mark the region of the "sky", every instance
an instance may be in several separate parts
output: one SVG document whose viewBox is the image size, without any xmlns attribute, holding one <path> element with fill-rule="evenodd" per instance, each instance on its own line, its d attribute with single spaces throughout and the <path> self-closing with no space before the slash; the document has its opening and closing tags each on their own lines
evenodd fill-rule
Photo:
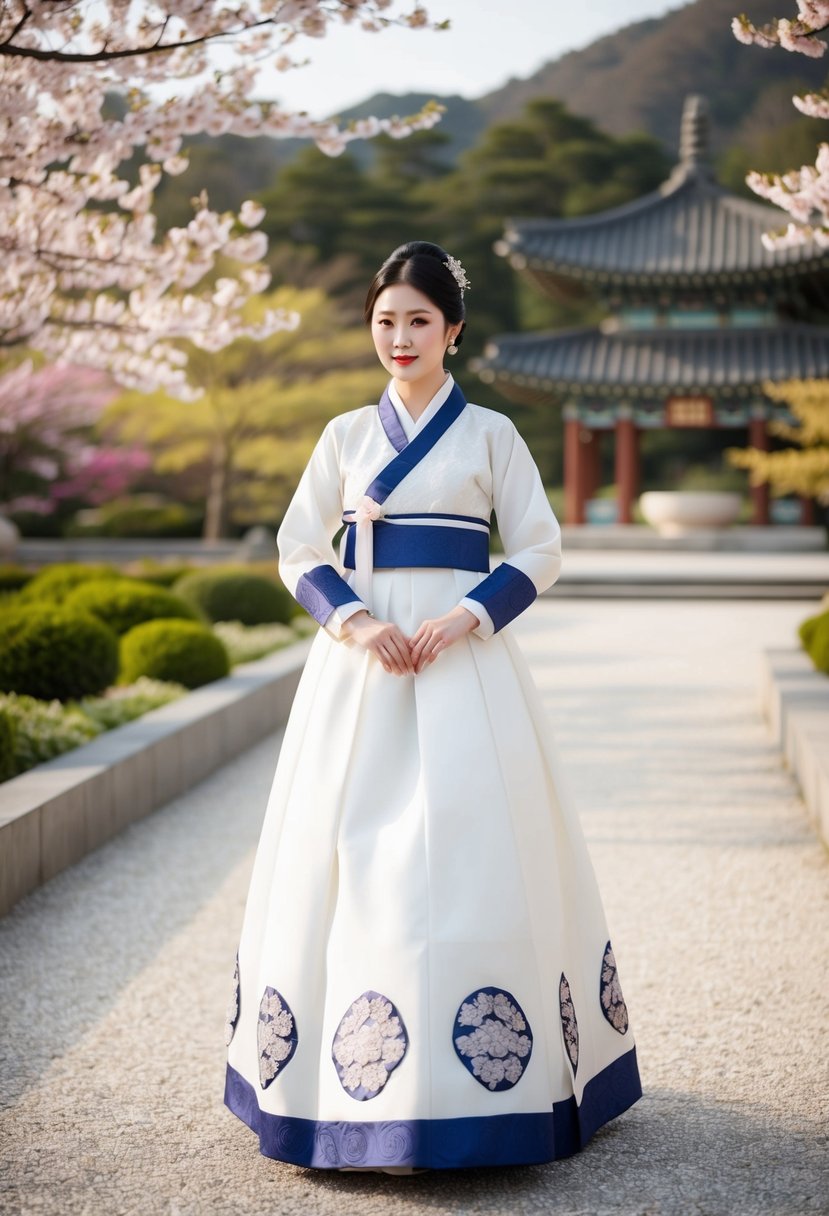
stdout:
<svg viewBox="0 0 829 1216">
<path fill-rule="evenodd" d="M 312 58 L 309 66 L 283 73 L 263 69 L 256 90 L 258 96 L 276 99 L 286 108 L 306 111 L 314 118 L 329 117 L 378 92 L 402 93 L 412 91 L 474 98 L 499 87 L 512 77 L 525 78 L 548 61 L 639 19 L 658 16 L 686 5 L 689 0 L 582 0 L 578 3 L 553 0 L 423 0 L 432 20 L 450 19 L 452 28 L 447 31 L 389 29 L 377 35 L 335 24 L 323 39 L 299 38 L 290 48 L 293 59 Z M 397 5 L 395 11 L 410 11 L 411 5 Z"/>
</svg>

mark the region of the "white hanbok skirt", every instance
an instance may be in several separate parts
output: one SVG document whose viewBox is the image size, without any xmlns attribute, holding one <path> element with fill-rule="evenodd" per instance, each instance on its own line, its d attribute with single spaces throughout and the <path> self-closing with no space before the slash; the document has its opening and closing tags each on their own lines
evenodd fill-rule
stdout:
<svg viewBox="0 0 829 1216">
<path fill-rule="evenodd" d="M 269 1157 L 316 1168 L 393 1167 L 447 1168 L 549 1161 L 579 1151 L 596 1130 L 641 1097 L 636 1053 L 596 880 L 577 815 L 563 792 L 550 722 L 522 653 L 507 626 L 485 641 L 470 633 L 443 653 L 419 675 L 393 676 L 369 653 L 320 629 L 312 644 L 290 714 L 256 853 L 237 953 L 227 1023 L 228 1053 L 224 1102 L 259 1138 L 260 1152 Z M 423 619 L 444 614 L 486 576 L 467 570 L 406 568 L 373 572 L 373 611 L 412 635 Z"/>
</svg>

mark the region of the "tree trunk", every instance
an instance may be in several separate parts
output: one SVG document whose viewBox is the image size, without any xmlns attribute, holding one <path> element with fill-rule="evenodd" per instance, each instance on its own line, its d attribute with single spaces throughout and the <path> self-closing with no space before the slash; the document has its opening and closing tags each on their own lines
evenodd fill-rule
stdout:
<svg viewBox="0 0 829 1216">
<path fill-rule="evenodd" d="M 213 461 L 206 505 L 203 538 L 206 542 L 227 539 L 227 497 L 229 485 L 230 454 L 224 439 L 218 438 L 213 453 Z"/>
</svg>

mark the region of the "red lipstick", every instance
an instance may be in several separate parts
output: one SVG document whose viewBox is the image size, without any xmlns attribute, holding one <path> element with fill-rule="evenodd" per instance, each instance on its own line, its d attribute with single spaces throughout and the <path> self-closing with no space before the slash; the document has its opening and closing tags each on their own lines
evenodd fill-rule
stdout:
<svg viewBox="0 0 829 1216">
<path fill-rule="evenodd" d="M 399 364 L 404 365 L 408 365 L 414 361 L 417 356 L 393 356 L 393 361 Z"/>
</svg>

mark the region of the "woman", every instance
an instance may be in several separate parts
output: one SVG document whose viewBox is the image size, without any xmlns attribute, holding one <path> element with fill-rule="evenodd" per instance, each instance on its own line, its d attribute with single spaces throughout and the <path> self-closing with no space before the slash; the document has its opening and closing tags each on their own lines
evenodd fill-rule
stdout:
<svg viewBox="0 0 829 1216">
<path fill-rule="evenodd" d="M 467 279 L 461 265 L 437 245 L 415 241 L 393 251 L 370 286 L 365 313 L 380 361 L 392 378 L 379 403 L 339 415 L 325 426 L 278 533 L 280 576 L 319 623 L 288 722 L 252 872 L 229 1007 L 225 1104 L 258 1134 L 263 1155 L 306 1166 L 411 1173 L 424 1169 L 545 1162 L 579 1151 L 598 1128 L 641 1097 L 636 1056 L 600 898 L 576 813 L 561 795 L 559 769 L 544 707 L 509 625 L 560 573 L 562 535 L 528 448 L 506 415 L 467 402 L 443 364 L 463 340 Z M 494 508 L 506 561 L 489 571 L 489 526 Z M 331 538 L 346 523 L 337 559 Z"/>
</svg>

